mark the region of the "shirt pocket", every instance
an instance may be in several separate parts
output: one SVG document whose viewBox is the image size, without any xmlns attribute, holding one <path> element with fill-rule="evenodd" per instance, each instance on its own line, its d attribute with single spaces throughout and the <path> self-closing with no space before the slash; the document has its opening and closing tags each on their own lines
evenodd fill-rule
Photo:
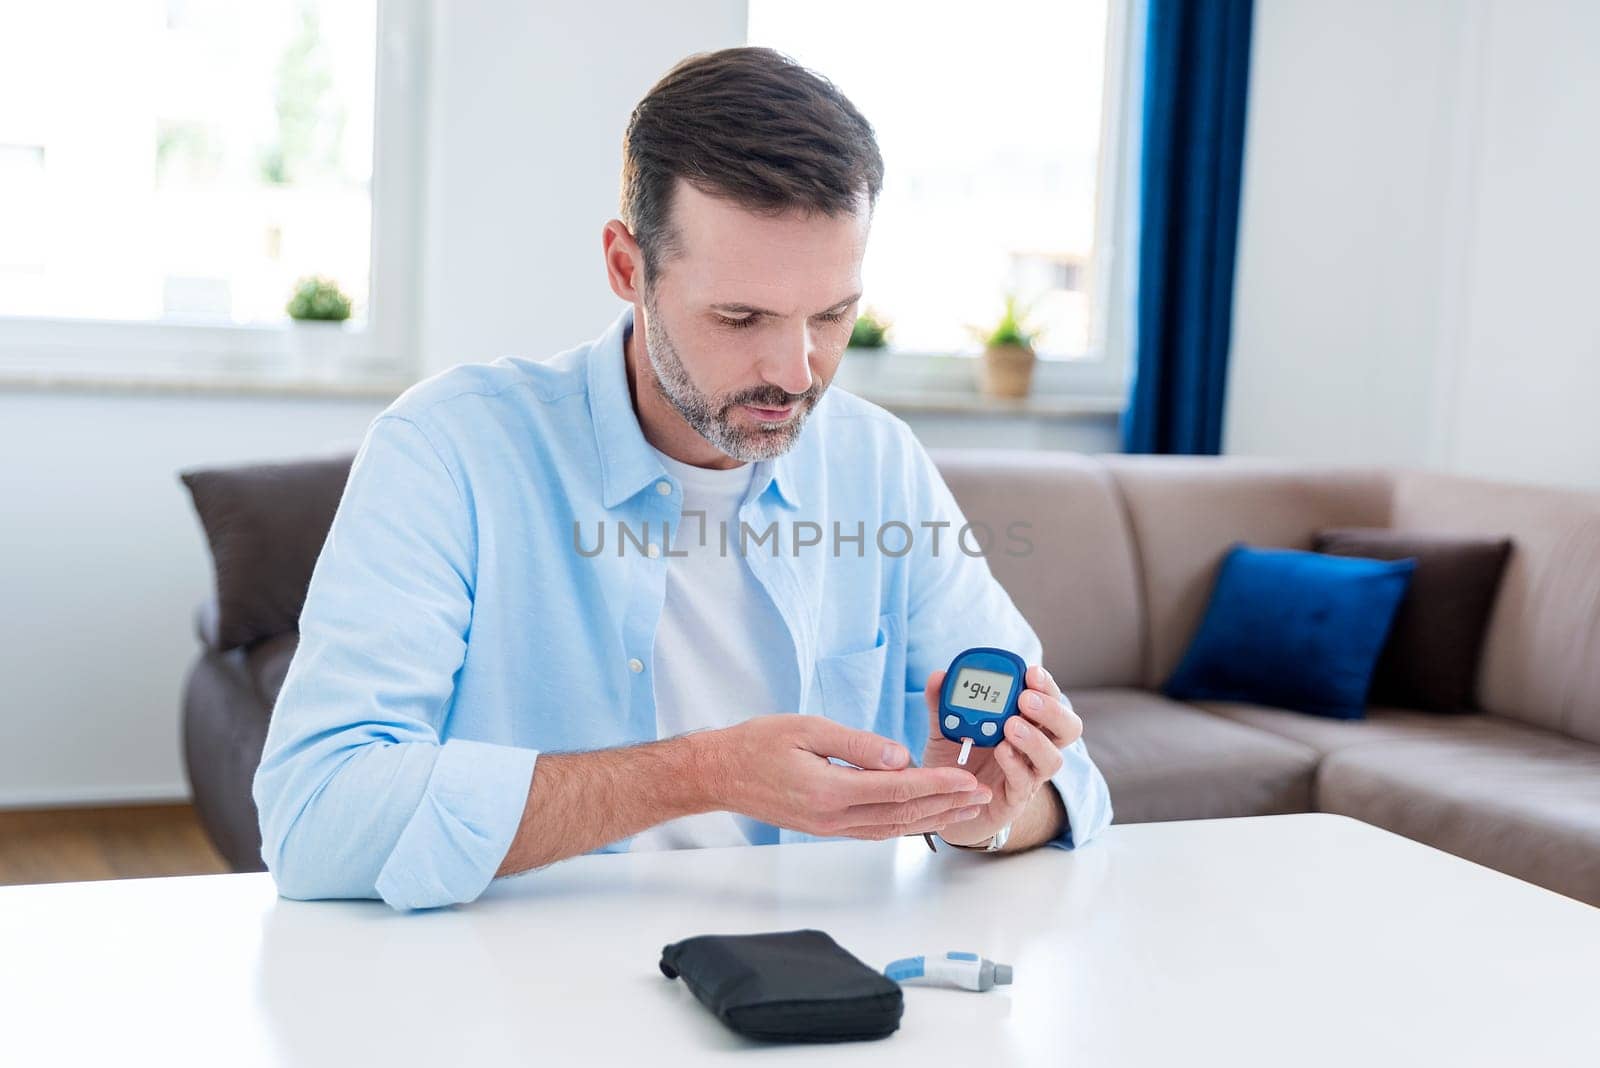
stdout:
<svg viewBox="0 0 1600 1068">
<path fill-rule="evenodd" d="M 897 740 L 904 732 L 904 641 L 899 616 L 889 613 L 879 616 L 873 645 L 843 654 L 819 658 L 816 662 L 817 684 L 822 714 L 849 727 L 874 731 Z"/>
</svg>

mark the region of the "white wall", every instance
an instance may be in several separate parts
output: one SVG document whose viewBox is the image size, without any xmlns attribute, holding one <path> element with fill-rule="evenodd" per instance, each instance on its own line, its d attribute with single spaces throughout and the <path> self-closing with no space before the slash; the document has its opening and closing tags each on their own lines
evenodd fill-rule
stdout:
<svg viewBox="0 0 1600 1068">
<path fill-rule="evenodd" d="M 622 307 L 606 284 L 601 255 L 601 227 L 617 214 L 622 135 L 632 108 L 667 68 L 687 54 L 745 43 L 745 0 L 696 0 L 531 4 L 518 0 L 437 5 L 430 90 L 434 106 L 427 149 L 429 222 L 424 281 L 424 348 L 428 370 L 510 354 L 543 355 L 561 351 L 601 333 Z"/>
<path fill-rule="evenodd" d="M 1582 0 L 1359 0 L 1260 0 L 1257 5 L 1225 446 L 1232 453 L 1414 465 L 1498 478 L 1600 488 L 1600 423 L 1592 408 L 1600 390 L 1600 323 L 1593 311 L 1600 229 L 1600 139 L 1595 133 L 1600 101 L 1600 6 Z"/>
<path fill-rule="evenodd" d="M 371 402 L 16 391 L 0 394 L 0 665 L 0 805 L 181 797 L 188 795 L 180 758 L 179 710 L 183 676 L 199 647 L 191 621 L 194 607 L 209 592 L 212 580 L 205 540 L 175 473 L 185 467 L 307 455 L 354 447 L 382 403 Z"/>
</svg>

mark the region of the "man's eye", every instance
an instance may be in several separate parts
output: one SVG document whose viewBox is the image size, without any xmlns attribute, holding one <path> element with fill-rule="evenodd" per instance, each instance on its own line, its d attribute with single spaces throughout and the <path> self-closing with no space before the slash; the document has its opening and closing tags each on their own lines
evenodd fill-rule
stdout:
<svg viewBox="0 0 1600 1068">
<path fill-rule="evenodd" d="M 829 314 L 825 314 L 818 317 L 821 321 L 829 323 L 836 323 L 842 321 L 846 316 L 846 311 L 841 311 Z"/>
<path fill-rule="evenodd" d="M 736 319 L 718 315 L 717 318 L 722 324 L 733 329 L 740 329 L 753 325 L 758 317 L 754 315 Z"/>
</svg>

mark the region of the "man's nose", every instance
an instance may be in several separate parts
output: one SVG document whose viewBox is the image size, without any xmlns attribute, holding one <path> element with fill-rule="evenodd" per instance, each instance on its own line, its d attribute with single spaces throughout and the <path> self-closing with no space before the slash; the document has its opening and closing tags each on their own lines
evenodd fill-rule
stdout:
<svg viewBox="0 0 1600 1068">
<path fill-rule="evenodd" d="M 809 322 L 802 324 L 798 329 L 786 331 L 778 349 L 770 354 L 764 373 L 766 380 L 793 395 L 804 394 L 812 385 L 810 359 L 816 347 Z"/>
</svg>

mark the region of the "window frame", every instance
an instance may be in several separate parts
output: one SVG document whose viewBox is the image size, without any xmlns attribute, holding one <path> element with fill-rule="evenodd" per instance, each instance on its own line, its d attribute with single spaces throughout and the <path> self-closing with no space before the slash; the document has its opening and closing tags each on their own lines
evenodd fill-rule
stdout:
<svg viewBox="0 0 1600 1068">
<path fill-rule="evenodd" d="M 402 379 L 413 374 L 418 362 L 418 296 L 423 197 L 423 141 L 427 99 L 427 0 L 376 0 L 375 69 L 368 316 L 362 329 L 345 331 L 317 343 L 330 368 L 317 376 L 319 381 L 376 381 Z M 12 377 L 89 378 L 112 376 L 157 381 L 256 380 L 275 384 L 303 379 L 305 372 L 295 369 L 296 324 L 222 324 L 165 320 L 124 320 L 0 315 L 0 372 Z"/>
</svg>

